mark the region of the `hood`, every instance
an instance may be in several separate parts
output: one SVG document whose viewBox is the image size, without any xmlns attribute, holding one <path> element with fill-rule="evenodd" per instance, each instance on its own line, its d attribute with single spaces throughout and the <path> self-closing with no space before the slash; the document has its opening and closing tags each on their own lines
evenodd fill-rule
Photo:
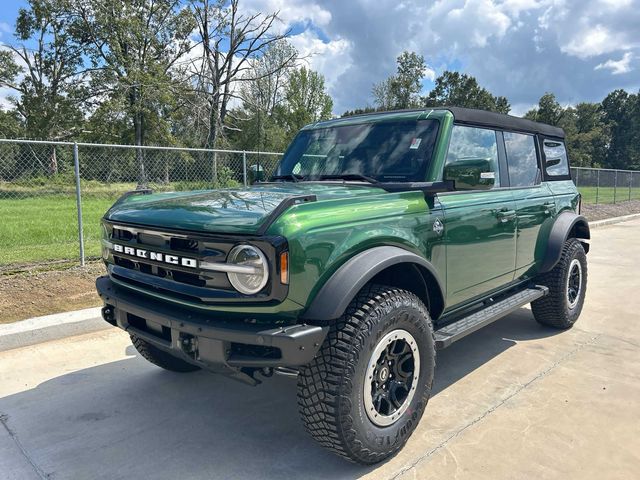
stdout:
<svg viewBox="0 0 640 480">
<path fill-rule="evenodd" d="M 105 216 L 108 220 L 148 226 L 218 233 L 230 233 L 251 234 L 256 233 L 268 216 L 285 198 L 300 195 L 316 195 L 319 201 L 383 193 L 382 189 L 366 184 L 348 184 L 300 182 L 290 183 L 267 184 L 239 189 L 232 189 L 158 193 L 149 195 L 132 195 L 116 203 Z"/>
</svg>

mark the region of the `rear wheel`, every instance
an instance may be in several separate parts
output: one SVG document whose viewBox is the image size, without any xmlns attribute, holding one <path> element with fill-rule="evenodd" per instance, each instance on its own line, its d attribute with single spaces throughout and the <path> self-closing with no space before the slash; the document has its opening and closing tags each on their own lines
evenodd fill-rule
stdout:
<svg viewBox="0 0 640 480">
<path fill-rule="evenodd" d="M 158 348 L 134 335 L 130 335 L 131 340 L 133 345 L 140 354 L 143 357 L 150 362 L 164 369 L 175 372 L 185 373 L 200 370 L 198 366 L 194 365 L 176 357 Z"/>
<path fill-rule="evenodd" d="M 549 294 L 541 299 L 532 302 L 532 311 L 535 318 L 539 323 L 557 328 L 566 329 L 571 327 L 577 320 L 581 312 L 585 297 L 587 282 L 587 263 L 585 251 L 579 240 L 571 238 L 565 242 L 560 259 L 554 268 L 549 272 L 543 275 L 538 279 L 539 283 L 549 288 Z"/>
<path fill-rule="evenodd" d="M 344 315 L 332 326 L 327 338 L 313 362 L 302 369 L 298 378 L 298 402 L 301 415 L 307 431 L 322 445 L 340 455 L 358 463 L 369 464 L 381 461 L 400 450 L 417 426 L 429 399 L 435 366 L 435 345 L 430 317 L 423 303 L 412 293 L 396 288 L 372 285 L 365 288 L 350 305 Z"/>
</svg>

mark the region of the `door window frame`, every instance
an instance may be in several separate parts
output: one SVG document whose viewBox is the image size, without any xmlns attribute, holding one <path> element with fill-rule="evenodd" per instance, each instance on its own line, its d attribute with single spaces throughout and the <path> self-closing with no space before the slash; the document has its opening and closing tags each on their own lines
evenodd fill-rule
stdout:
<svg viewBox="0 0 640 480">
<path fill-rule="evenodd" d="M 512 130 L 502 129 L 501 134 L 505 158 L 505 164 L 507 172 L 507 177 L 510 189 L 527 189 L 540 187 L 545 178 L 546 173 L 543 167 L 542 156 L 542 149 L 540 143 L 540 135 L 534 133 Z M 504 133 L 509 133 L 530 136 L 534 137 L 534 145 L 537 167 L 536 181 L 533 185 L 515 186 L 511 186 L 508 159 L 506 153 L 506 144 L 504 141 Z"/>
<path fill-rule="evenodd" d="M 451 143 L 453 134 L 453 128 L 457 126 L 473 128 L 484 130 L 488 130 L 494 132 L 496 138 L 497 152 L 497 161 L 496 166 L 498 170 L 498 178 L 500 185 L 494 185 L 494 187 L 488 190 L 484 189 L 474 189 L 456 190 L 449 192 L 442 192 L 437 195 L 452 195 L 465 193 L 482 192 L 489 192 L 497 190 L 509 188 L 510 183 L 508 175 L 508 170 L 506 160 L 506 154 L 502 130 L 488 126 L 484 126 L 466 123 L 462 123 L 454 122 L 451 127 L 451 133 L 449 136 L 449 140 L 445 154 L 445 161 L 442 168 L 446 167 L 446 161 Z"/>
</svg>

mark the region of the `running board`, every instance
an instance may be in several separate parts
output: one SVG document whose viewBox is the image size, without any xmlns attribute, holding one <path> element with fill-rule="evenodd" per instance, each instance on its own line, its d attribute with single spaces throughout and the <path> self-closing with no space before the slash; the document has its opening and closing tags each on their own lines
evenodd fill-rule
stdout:
<svg viewBox="0 0 640 480">
<path fill-rule="evenodd" d="M 441 349 L 445 348 L 464 337 L 495 321 L 525 305 L 548 294 L 548 287 L 537 285 L 535 287 L 527 288 L 494 303 L 468 316 L 447 325 L 435 331 L 436 348 Z"/>
</svg>

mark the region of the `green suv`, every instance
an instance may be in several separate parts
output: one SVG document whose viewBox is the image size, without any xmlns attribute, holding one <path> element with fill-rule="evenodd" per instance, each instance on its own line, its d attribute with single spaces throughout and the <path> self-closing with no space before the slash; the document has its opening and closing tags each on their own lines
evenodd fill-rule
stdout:
<svg viewBox="0 0 640 480">
<path fill-rule="evenodd" d="M 147 360 L 170 371 L 185 372 L 206 369 L 254 385 L 275 373 L 297 377 L 299 410 L 307 431 L 324 446 L 353 461 L 368 464 L 381 461 L 401 449 L 419 423 L 432 390 L 436 351 L 531 302 L 533 317 L 544 326 L 569 329 L 580 315 L 586 292 L 589 225 L 579 213 L 581 197 L 571 179 L 562 129 L 506 115 L 460 108 L 441 108 L 370 114 L 319 122 L 301 130 L 285 153 L 272 178 L 248 188 L 167 193 L 131 192 L 116 202 L 103 218 L 103 256 L 109 275 L 97 279 L 97 289 L 104 302 L 103 318 L 128 332 L 136 349 Z"/>
</svg>

